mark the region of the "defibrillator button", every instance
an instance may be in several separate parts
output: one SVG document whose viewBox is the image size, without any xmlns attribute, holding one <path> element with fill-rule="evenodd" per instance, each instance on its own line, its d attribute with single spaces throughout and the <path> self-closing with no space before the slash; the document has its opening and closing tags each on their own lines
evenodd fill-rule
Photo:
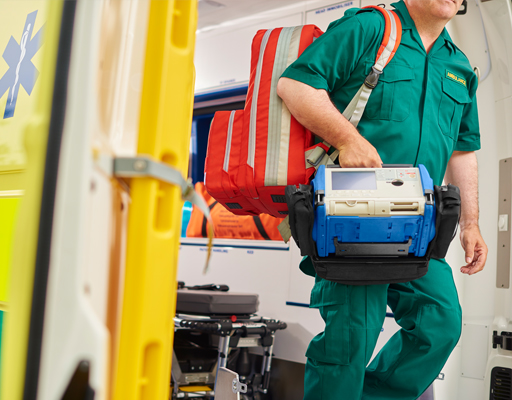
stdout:
<svg viewBox="0 0 512 400">
<path fill-rule="evenodd" d="M 396 179 L 392 181 L 392 185 L 397 186 L 402 186 L 404 184 L 403 180 L 399 179 Z"/>
</svg>

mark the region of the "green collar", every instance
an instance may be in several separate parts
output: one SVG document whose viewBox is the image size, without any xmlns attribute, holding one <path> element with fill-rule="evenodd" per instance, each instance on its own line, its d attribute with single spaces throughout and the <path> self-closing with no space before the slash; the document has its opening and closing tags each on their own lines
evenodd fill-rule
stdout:
<svg viewBox="0 0 512 400">
<path fill-rule="evenodd" d="M 391 4 L 396 10 L 401 18 L 402 26 L 403 29 L 416 29 L 415 24 L 409 13 L 406 5 L 403 0 L 398 1 L 400 2 L 393 3 Z"/>
<path fill-rule="evenodd" d="M 402 29 L 404 30 L 411 29 L 416 31 L 416 27 L 414 21 L 411 17 L 404 1 L 400 0 L 400 1 L 391 4 L 399 14 L 402 24 Z M 455 53 L 457 49 L 445 27 L 440 36 L 444 42 L 450 46 Z"/>
</svg>

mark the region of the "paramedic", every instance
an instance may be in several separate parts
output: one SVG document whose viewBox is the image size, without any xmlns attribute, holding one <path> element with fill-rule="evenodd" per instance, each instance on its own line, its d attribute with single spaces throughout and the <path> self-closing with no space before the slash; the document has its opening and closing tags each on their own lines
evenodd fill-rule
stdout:
<svg viewBox="0 0 512 400">
<path fill-rule="evenodd" d="M 477 163 L 474 151 L 480 149 L 480 142 L 476 98 L 477 80 L 465 55 L 455 46 L 445 28 L 446 23 L 456 14 L 463 0 L 403 0 L 393 4 L 403 26 L 402 40 L 394 58 L 386 67 L 371 95 L 357 130 L 341 114 L 370 72 L 383 36 L 384 20 L 378 11 L 351 9 L 341 19 L 331 23 L 326 33 L 319 37 L 283 74 L 278 84 L 278 94 L 298 121 L 340 151 L 339 162 L 342 167 L 379 167 L 384 164 L 425 164 L 436 185 L 442 184 L 443 178 L 461 189 L 462 210 L 460 240 L 465 253 L 465 264 L 461 269 L 462 273 L 472 275 L 484 268 L 488 250 L 478 229 Z M 325 331 L 315 337 L 308 347 L 305 377 L 305 400 L 348 399 L 375 399 L 413 400 L 418 398 L 438 375 L 459 338 L 461 330 L 461 311 L 451 269 L 445 261 L 432 259 L 425 277 L 406 283 L 385 285 L 351 286 L 339 284 L 316 277 L 311 296 L 311 307 L 319 308 L 326 325 Z M 385 317 L 387 302 L 401 328 L 388 342 L 372 362 L 368 365 Z M 305 258 L 301 264 L 302 272 L 315 276 L 310 259 Z"/>
</svg>

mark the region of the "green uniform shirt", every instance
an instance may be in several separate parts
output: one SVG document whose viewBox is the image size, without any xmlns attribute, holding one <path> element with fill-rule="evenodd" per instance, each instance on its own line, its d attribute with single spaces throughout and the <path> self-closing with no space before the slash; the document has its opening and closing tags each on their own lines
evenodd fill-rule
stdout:
<svg viewBox="0 0 512 400">
<path fill-rule="evenodd" d="M 424 164 L 435 184 L 441 185 L 448 161 L 453 151 L 473 151 L 481 148 L 476 99 L 477 79 L 465 55 L 456 47 L 445 28 L 428 55 L 404 2 L 393 3 L 402 23 L 402 41 L 394 57 L 384 69 L 377 86 L 372 93 L 358 127 L 359 132 L 375 147 L 385 164 Z M 331 23 L 326 32 L 311 44 L 298 59 L 286 69 L 282 76 L 305 83 L 315 88 L 326 90 L 339 111 L 343 112 L 362 84 L 374 65 L 378 49 L 381 43 L 385 25 L 383 16 L 377 11 L 358 12 L 355 8 L 347 11 L 344 17 Z M 321 279 L 322 285 L 316 284 L 312 294 L 312 307 L 321 304 L 322 291 L 331 290 L 319 286 L 330 286 L 335 291 L 336 284 Z M 300 267 L 309 275 L 313 272 L 312 266 L 310 262 Z M 333 299 L 332 295 L 325 298 Z"/>
</svg>

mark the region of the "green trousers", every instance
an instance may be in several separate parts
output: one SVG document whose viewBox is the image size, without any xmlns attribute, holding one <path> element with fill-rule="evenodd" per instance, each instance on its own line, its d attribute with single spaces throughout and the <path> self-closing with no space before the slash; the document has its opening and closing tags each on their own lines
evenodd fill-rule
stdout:
<svg viewBox="0 0 512 400">
<path fill-rule="evenodd" d="M 348 286 L 325 281 L 318 277 L 312 293 L 312 306 L 318 307 L 326 325 L 324 331 L 312 339 L 306 354 L 308 359 L 305 372 L 305 400 L 416 400 L 429 386 L 438 375 L 459 339 L 461 331 L 461 311 L 451 269 L 444 260 L 430 260 L 428 273 L 424 277 L 407 283 L 383 285 L 359 286 Z M 392 309 L 396 322 L 402 327 L 387 343 L 369 365 L 386 313 L 386 303 Z"/>
</svg>

